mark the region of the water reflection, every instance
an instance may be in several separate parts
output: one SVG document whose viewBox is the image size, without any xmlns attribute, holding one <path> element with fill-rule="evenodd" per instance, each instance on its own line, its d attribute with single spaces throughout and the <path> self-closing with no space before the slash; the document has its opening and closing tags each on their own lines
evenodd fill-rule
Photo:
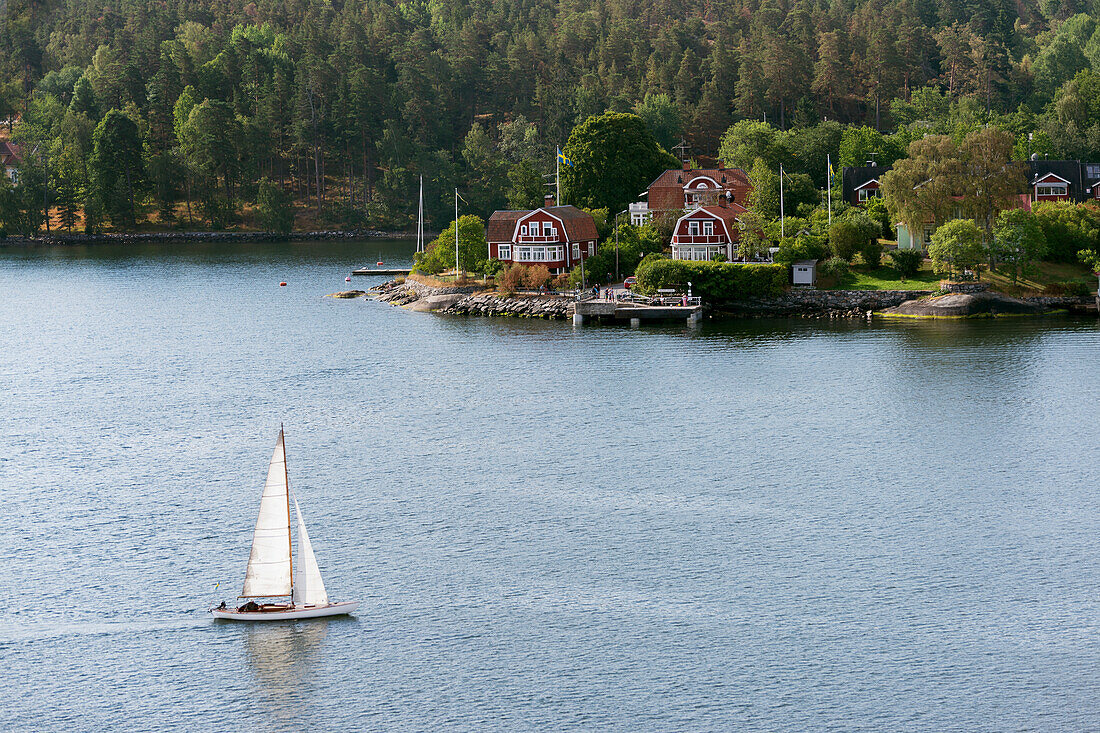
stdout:
<svg viewBox="0 0 1100 733">
<path fill-rule="evenodd" d="M 314 619 L 301 623 L 288 623 L 273 622 L 249 624 L 244 637 L 248 666 L 252 673 L 256 691 L 265 701 L 263 708 L 273 717 L 272 722 L 282 727 L 288 724 L 303 724 L 310 718 L 308 709 L 313 680 L 323 657 L 321 653 L 328 630 L 328 623 L 342 623 L 325 619 Z"/>
</svg>

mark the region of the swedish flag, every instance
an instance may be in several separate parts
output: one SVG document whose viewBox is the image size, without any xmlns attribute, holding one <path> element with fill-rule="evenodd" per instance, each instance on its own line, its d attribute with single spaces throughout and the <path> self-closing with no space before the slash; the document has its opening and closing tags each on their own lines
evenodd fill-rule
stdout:
<svg viewBox="0 0 1100 733">
<path fill-rule="evenodd" d="M 557 158 L 559 163 L 565 164 L 571 167 L 575 167 L 574 166 L 573 162 L 567 157 L 563 153 L 559 147 L 557 150 Z"/>
</svg>

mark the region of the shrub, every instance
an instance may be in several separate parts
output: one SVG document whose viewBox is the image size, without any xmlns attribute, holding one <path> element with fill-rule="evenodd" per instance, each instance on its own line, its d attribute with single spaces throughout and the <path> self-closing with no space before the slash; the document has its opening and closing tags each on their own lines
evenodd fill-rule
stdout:
<svg viewBox="0 0 1100 733">
<path fill-rule="evenodd" d="M 1069 202 L 1039 202 L 1033 206 L 1032 211 L 1045 237 L 1047 248 L 1044 258 L 1051 261 L 1069 263 L 1077 261 L 1077 254 L 1081 249 L 1095 248 L 1100 240 L 1100 210 L 1089 204 L 1076 204 Z"/>
<path fill-rule="evenodd" d="M 913 277 L 918 273 L 924 258 L 922 252 L 916 249 L 912 249 L 904 250 L 898 249 L 890 252 L 889 255 L 895 268 L 901 276 L 903 278 Z"/>
<path fill-rule="evenodd" d="M 693 294 L 701 297 L 708 303 L 726 303 L 750 298 L 775 296 L 782 292 L 788 283 L 788 267 L 778 264 L 760 264 L 703 262 L 648 258 L 636 269 L 637 287 L 642 293 L 651 293 L 661 288 L 671 288 L 686 289 L 688 281 L 692 283 Z"/>
<path fill-rule="evenodd" d="M 774 258 L 776 262 L 789 266 L 798 260 L 811 259 L 821 260 L 825 258 L 828 252 L 824 237 L 809 234 L 782 239 Z"/>
<path fill-rule="evenodd" d="M 294 219 L 294 213 L 290 195 L 276 183 L 265 177 L 260 180 L 257 198 L 257 213 L 261 226 L 266 230 L 285 234 L 292 230 Z"/>
<path fill-rule="evenodd" d="M 849 273 L 849 262 L 842 257 L 836 256 L 826 260 L 818 266 L 820 274 L 826 277 L 842 278 Z"/>
<path fill-rule="evenodd" d="M 504 268 L 504 263 L 499 260 L 494 258 L 487 261 L 484 267 L 484 274 L 487 278 L 497 276 Z"/>
<path fill-rule="evenodd" d="M 503 271 L 498 278 L 499 289 L 504 292 L 513 293 L 521 288 L 525 280 L 527 267 L 519 264 L 513 264 Z"/>
<path fill-rule="evenodd" d="M 936 273 L 954 277 L 963 276 L 968 270 L 978 273 L 985 251 L 982 240 L 982 232 L 973 221 L 966 219 L 955 219 L 947 222 L 938 228 L 932 236 L 932 240 L 928 250 Z"/>
<path fill-rule="evenodd" d="M 542 264 L 528 267 L 523 279 L 525 286 L 529 289 L 536 290 L 549 284 L 552 276 L 548 268 Z"/>
<path fill-rule="evenodd" d="M 867 241 L 859 251 L 864 263 L 870 267 L 876 268 L 881 265 L 883 246 L 876 237 Z"/>
<path fill-rule="evenodd" d="M 850 262 L 856 252 L 861 252 L 871 242 L 877 240 L 881 233 L 881 227 L 879 223 L 869 218 L 858 210 L 852 210 L 849 214 L 835 220 L 829 231 L 829 246 L 834 256 L 842 258 Z"/>
</svg>

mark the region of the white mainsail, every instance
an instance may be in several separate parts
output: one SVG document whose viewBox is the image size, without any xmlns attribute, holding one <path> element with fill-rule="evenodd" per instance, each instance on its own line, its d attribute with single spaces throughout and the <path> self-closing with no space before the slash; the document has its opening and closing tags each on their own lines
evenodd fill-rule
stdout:
<svg viewBox="0 0 1100 733">
<path fill-rule="evenodd" d="M 418 209 L 417 242 L 416 252 L 424 252 L 425 248 L 423 221 L 423 176 L 420 176 L 419 202 Z"/>
<path fill-rule="evenodd" d="M 327 605 L 328 599 L 321 575 L 298 503 L 295 497 L 294 504 L 298 522 L 298 574 L 295 580 L 293 591 L 293 602 L 295 606 L 304 605 Z"/>
<path fill-rule="evenodd" d="M 271 459 L 253 537 L 252 547 L 241 597 L 283 596 L 291 594 L 292 584 L 289 501 L 284 437 L 281 429 L 279 437 Z"/>
</svg>

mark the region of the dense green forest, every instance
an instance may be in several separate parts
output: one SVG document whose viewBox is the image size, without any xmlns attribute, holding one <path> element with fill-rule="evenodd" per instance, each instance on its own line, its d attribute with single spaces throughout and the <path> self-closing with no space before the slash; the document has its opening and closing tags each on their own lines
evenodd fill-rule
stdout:
<svg viewBox="0 0 1100 733">
<path fill-rule="evenodd" d="M 418 176 L 424 175 L 430 224 L 439 229 L 453 217 L 450 192 L 461 187 L 470 214 L 539 202 L 556 153 L 579 122 L 608 109 L 642 116 L 666 150 L 685 138 L 688 155 L 707 162 L 720 154 L 748 168 L 758 156 L 823 184 L 825 151 L 852 165 L 873 153 L 884 164 L 904 155 L 906 143 L 931 131 L 960 137 L 989 123 L 1017 137 L 1016 158 L 1035 152 L 1055 157 L 1100 159 L 1100 0 L 495 0 L 7 0 L 0 10 L 0 119 L 19 119 L 11 133 L 24 152 L 21 192 L 5 196 L 8 228 L 24 228 L 49 202 L 68 225 L 85 211 L 90 226 L 132 227 L 136 220 L 227 227 L 246 214 L 271 227 L 286 227 L 285 209 L 293 198 L 321 225 L 407 227 L 415 213 Z M 743 121 L 767 121 L 766 141 Z"/>
</svg>

